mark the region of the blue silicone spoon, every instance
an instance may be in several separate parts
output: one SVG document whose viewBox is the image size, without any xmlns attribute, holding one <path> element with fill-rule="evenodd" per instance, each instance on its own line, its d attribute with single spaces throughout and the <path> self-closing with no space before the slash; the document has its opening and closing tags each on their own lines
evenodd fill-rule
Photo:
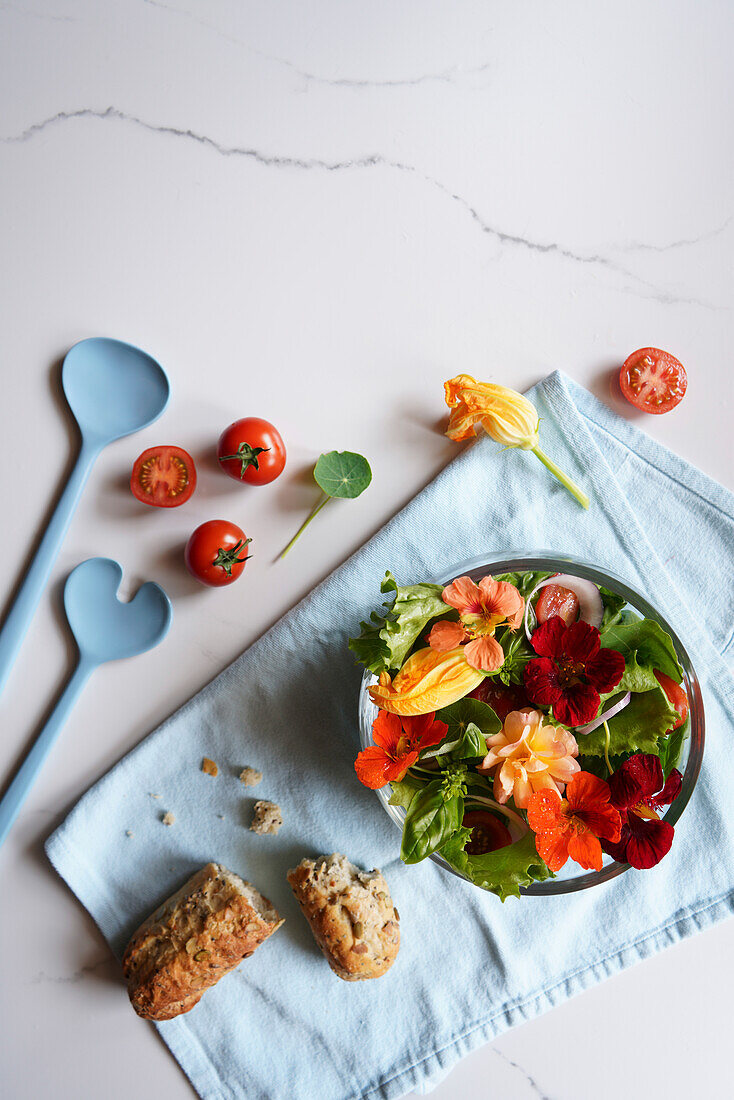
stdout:
<svg viewBox="0 0 734 1100">
<path fill-rule="evenodd" d="M 121 566 L 113 559 L 91 558 L 77 566 L 68 577 L 64 590 L 65 611 L 78 648 L 77 664 L 51 715 L 0 802 L 0 845 L 4 841 L 39 771 L 89 676 L 100 663 L 137 655 L 154 647 L 165 637 L 170 626 L 172 614 L 170 601 L 161 587 L 153 582 L 143 583 L 131 601 L 123 604 L 116 595 L 122 576 Z"/>
<path fill-rule="evenodd" d="M 169 395 L 169 384 L 165 372 L 151 356 L 131 345 L 109 338 L 89 338 L 74 345 L 65 357 L 62 370 L 62 383 L 65 395 L 81 431 L 81 446 L 76 463 L 0 632 L 0 694 L 3 688 L 48 578 L 76 506 L 95 460 L 103 448 L 112 441 L 142 429 L 157 419 L 166 407 Z"/>
</svg>

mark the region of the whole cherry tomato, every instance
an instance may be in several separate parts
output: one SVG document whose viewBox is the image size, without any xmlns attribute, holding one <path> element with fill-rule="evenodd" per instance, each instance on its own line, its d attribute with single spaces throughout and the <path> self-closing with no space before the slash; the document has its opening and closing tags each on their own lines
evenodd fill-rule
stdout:
<svg viewBox="0 0 734 1100">
<path fill-rule="evenodd" d="M 203 584 L 215 587 L 232 584 L 241 574 L 248 559 L 247 546 L 251 541 L 237 525 L 221 520 L 211 520 L 197 527 L 190 537 L 185 549 L 185 563 L 190 573 Z"/>
<path fill-rule="evenodd" d="M 146 449 L 138 458 L 134 464 L 130 483 L 132 492 L 138 500 L 149 505 L 159 507 L 176 507 L 186 502 L 191 496 L 196 486 L 197 478 L 193 459 L 184 449 L 169 444 Z"/>
<path fill-rule="evenodd" d="M 233 479 L 253 485 L 263 485 L 272 482 L 281 474 L 286 462 L 286 451 L 281 435 L 269 421 L 254 417 L 250 417 L 235 421 L 223 432 L 219 440 L 217 454 L 222 469 Z"/>
<path fill-rule="evenodd" d="M 660 349 L 648 347 L 633 352 L 627 359 L 621 369 L 619 379 L 623 396 L 642 412 L 656 414 L 663 414 L 675 408 L 683 398 L 687 387 L 687 375 L 684 367 L 675 357 Z"/>
</svg>

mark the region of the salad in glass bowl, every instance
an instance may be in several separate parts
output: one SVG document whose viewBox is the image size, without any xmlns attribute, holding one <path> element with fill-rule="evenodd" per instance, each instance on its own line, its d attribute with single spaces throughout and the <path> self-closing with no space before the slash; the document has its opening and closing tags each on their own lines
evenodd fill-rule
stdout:
<svg viewBox="0 0 734 1100">
<path fill-rule="evenodd" d="M 380 589 L 388 598 L 348 644 L 365 669 L 359 703 L 362 750 L 354 761 L 358 780 L 375 791 L 402 833 L 401 857 L 408 865 L 428 858 L 499 897 L 562 893 L 597 885 L 633 867 L 642 870 L 656 866 L 674 844 L 674 826 L 689 799 L 700 768 L 704 737 L 703 708 L 697 678 L 681 642 L 656 610 L 627 584 L 598 568 L 541 553 L 494 562 L 473 561 L 452 569 L 442 581 L 400 586 L 388 572 Z"/>
</svg>

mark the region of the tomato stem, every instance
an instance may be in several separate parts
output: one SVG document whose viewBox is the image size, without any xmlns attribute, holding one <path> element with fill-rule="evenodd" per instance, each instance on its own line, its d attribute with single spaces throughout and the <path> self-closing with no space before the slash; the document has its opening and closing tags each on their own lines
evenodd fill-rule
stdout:
<svg viewBox="0 0 734 1100">
<path fill-rule="evenodd" d="M 252 540 L 248 538 L 243 540 L 239 540 L 235 545 L 226 550 L 221 547 L 218 548 L 217 555 L 212 564 L 216 566 L 220 566 L 225 572 L 227 576 L 232 576 L 232 568 L 234 564 L 241 564 L 248 560 L 249 554 L 242 557 L 238 556 L 239 552 L 245 549 Z"/>
<path fill-rule="evenodd" d="M 572 479 L 567 475 L 537 446 L 532 448 L 532 452 L 575 498 L 581 504 L 583 508 L 588 509 L 590 502 L 588 497 Z"/>
<path fill-rule="evenodd" d="M 323 492 L 322 496 L 308 515 L 293 537 L 281 552 L 278 559 L 284 558 L 300 536 L 305 530 L 310 523 L 332 497 Z"/>
<path fill-rule="evenodd" d="M 241 461 L 240 479 L 243 479 L 248 468 L 252 466 L 255 470 L 259 470 L 259 465 L 258 458 L 259 454 L 269 451 L 271 448 L 256 447 L 252 447 L 248 442 L 244 442 L 239 445 L 237 453 L 228 455 L 222 455 L 219 460 L 222 463 L 231 460 Z"/>
</svg>

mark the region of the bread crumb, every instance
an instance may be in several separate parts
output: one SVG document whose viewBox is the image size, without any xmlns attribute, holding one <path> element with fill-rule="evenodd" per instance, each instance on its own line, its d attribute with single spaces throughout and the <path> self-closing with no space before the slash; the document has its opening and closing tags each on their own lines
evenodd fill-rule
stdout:
<svg viewBox="0 0 734 1100">
<path fill-rule="evenodd" d="M 225 816 L 224 814 L 217 814 L 217 817 L 222 820 L 224 820 Z"/>
<path fill-rule="evenodd" d="M 255 803 L 253 820 L 249 829 L 260 835 L 276 835 L 283 823 L 280 807 L 271 801 L 262 800 Z"/>
<path fill-rule="evenodd" d="M 216 763 L 208 757 L 204 757 L 202 761 L 201 767 L 201 771 L 215 778 L 218 774 L 218 767 Z"/>
<path fill-rule="evenodd" d="M 162 795 L 154 793 L 149 793 L 149 797 L 153 798 L 154 799 L 160 799 Z"/>
<path fill-rule="evenodd" d="M 128 829 L 125 835 L 130 838 L 134 836 L 133 832 L 132 831 Z"/>
<path fill-rule="evenodd" d="M 261 782 L 263 775 L 261 772 L 247 765 L 242 771 L 239 776 L 240 781 L 246 786 L 254 786 Z"/>
<path fill-rule="evenodd" d="M 163 824 L 169 826 L 173 825 L 176 819 L 173 813 L 169 811 L 164 814 L 161 820 Z"/>
</svg>

